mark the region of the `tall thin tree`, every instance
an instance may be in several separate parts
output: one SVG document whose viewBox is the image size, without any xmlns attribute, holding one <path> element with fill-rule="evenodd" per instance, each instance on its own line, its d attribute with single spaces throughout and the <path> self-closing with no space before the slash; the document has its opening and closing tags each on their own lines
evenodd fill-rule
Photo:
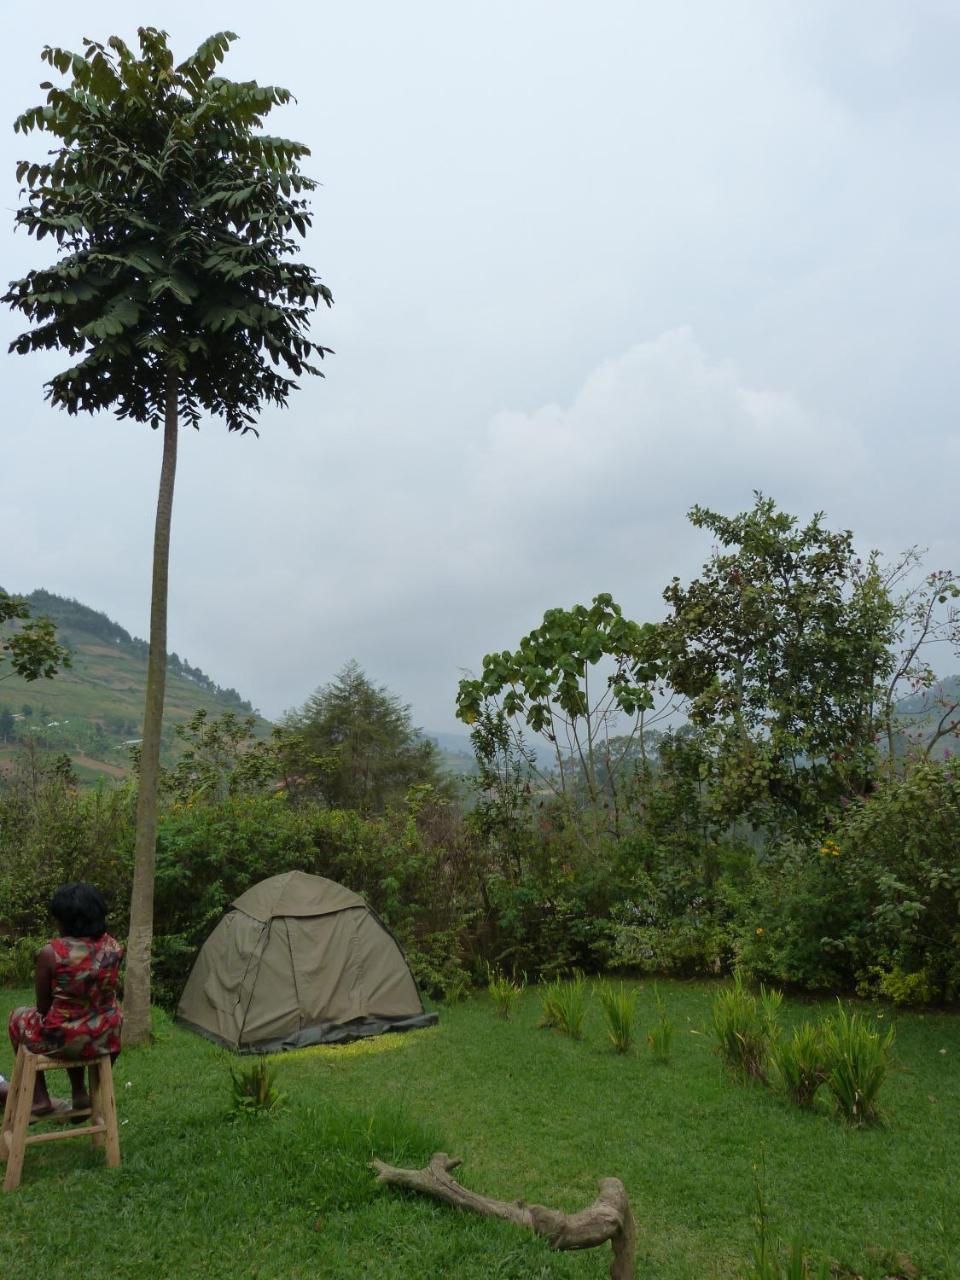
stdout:
<svg viewBox="0 0 960 1280">
<path fill-rule="evenodd" d="M 229 431 L 252 431 L 264 402 L 285 405 L 299 375 L 321 373 L 313 362 L 328 350 L 309 338 L 313 308 L 333 300 L 312 269 L 294 258 L 311 220 L 306 196 L 317 184 L 299 171 L 306 146 L 261 132 L 264 117 L 292 99 L 287 89 L 227 79 L 215 73 L 236 36 L 225 31 L 212 36 L 177 66 L 164 31 L 140 27 L 137 53 L 115 36 L 103 44 L 85 39 L 83 54 L 46 46 L 41 57 L 67 81 L 59 87 L 45 82 L 46 103 L 23 112 L 15 130 L 52 133 L 58 144 L 43 162 L 22 161 L 16 170 L 24 198 L 15 220 L 38 240 L 51 235 L 59 245 L 55 262 L 12 282 L 3 300 L 27 316 L 32 326 L 10 344 L 15 353 L 57 348 L 79 359 L 46 383 L 46 399 L 73 414 L 114 408 L 118 416 L 164 429 L 153 561 L 150 646 L 138 799 L 136 846 L 126 978 L 126 1042 L 136 1043 L 148 1037 L 158 770 L 165 682 L 168 555 L 179 424 L 198 425 L 203 412 L 224 418 Z"/>
</svg>

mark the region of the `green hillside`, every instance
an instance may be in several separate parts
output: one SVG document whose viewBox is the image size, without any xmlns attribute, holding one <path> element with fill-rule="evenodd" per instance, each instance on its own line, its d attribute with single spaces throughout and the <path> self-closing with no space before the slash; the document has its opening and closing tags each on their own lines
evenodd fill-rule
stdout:
<svg viewBox="0 0 960 1280">
<path fill-rule="evenodd" d="M 0 681 L 0 771 L 9 771 L 15 754 L 31 741 L 57 754 L 68 753 L 82 782 L 91 782 L 103 777 L 122 778 L 130 773 L 130 749 L 141 736 L 148 646 L 105 615 L 75 601 L 40 590 L 29 596 L 33 616 L 48 616 L 57 623 L 59 640 L 71 650 L 72 666 L 52 679 L 28 682 L 14 674 Z M 173 652 L 168 659 L 162 757 L 169 764 L 177 753 L 174 726 L 201 708 L 216 716 L 228 711 L 250 715 L 254 710 L 235 690 L 223 688 Z"/>
</svg>

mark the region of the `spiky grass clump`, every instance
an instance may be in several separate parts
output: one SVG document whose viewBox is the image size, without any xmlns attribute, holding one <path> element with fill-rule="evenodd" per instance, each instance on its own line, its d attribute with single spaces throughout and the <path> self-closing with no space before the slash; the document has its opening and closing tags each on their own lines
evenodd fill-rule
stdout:
<svg viewBox="0 0 960 1280">
<path fill-rule="evenodd" d="M 626 988 L 621 981 L 616 987 L 609 983 L 603 983 L 598 988 L 598 995 L 603 1012 L 608 1037 L 616 1053 L 627 1054 L 633 1042 L 633 1031 L 637 998 L 637 991 Z"/>
<path fill-rule="evenodd" d="M 576 972 L 571 980 L 565 981 L 559 978 L 543 987 L 540 993 L 541 1013 L 539 1026 L 556 1029 L 576 1040 L 583 1039 L 583 1029 L 586 1017 L 586 984 L 582 973 Z"/>
<path fill-rule="evenodd" d="M 488 967 L 488 980 L 487 989 L 495 1008 L 496 1015 L 505 1020 L 510 1020 L 522 995 L 525 988 L 525 982 L 523 978 L 519 981 L 505 974 L 501 970 Z"/>
<path fill-rule="evenodd" d="M 825 1083 L 833 1097 L 837 1111 L 848 1122 L 859 1126 L 878 1122 L 882 1118 L 877 1097 L 892 1068 L 892 1049 L 896 1033 L 892 1025 L 884 1035 L 861 1014 L 848 1014 L 839 1002 L 837 1012 L 824 1022 L 822 1031 L 824 1056 Z"/>
<path fill-rule="evenodd" d="M 783 997 L 781 992 L 761 986 L 759 997 L 745 986 L 741 973 L 737 970 L 732 982 L 721 988 L 714 999 L 712 1015 L 718 1042 L 718 1050 L 724 1062 L 733 1072 L 746 1078 L 764 1080 L 771 1048 L 775 1041 Z"/>
<path fill-rule="evenodd" d="M 254 1115 L 263 1116 L 275 1114 L 285 1105 L 286 1096 L 278 1090 L 275 1083 L 276 1073 L 269 1068 L 265 1060 L 259 1059 L 250 1066 L 231 1072 L 231 1110 L 234 1115 Z"/>
<path fill-rule="evenodd" d="M 770 1056 L 770 1083 L 774 1088 L 801 1108 L 808 1109 L 813 1107 L 817 1092 L 826 1079 L 826 1059 L 823 1028 L 807 1021 L 795 1028 L 791 1036 L 772 1045 Z"/>
<path fill-rule="evenodd" d="M 655 1061 L 662 1064 L 669 1063 L 674 1033 L 674 1025 L 669 1016 L 666 1006 L 658 989 L 654 985 L 654 996 L 657 1013 L 657 1020 L 647 1035 L 648 1046 Z"/>
</svg>

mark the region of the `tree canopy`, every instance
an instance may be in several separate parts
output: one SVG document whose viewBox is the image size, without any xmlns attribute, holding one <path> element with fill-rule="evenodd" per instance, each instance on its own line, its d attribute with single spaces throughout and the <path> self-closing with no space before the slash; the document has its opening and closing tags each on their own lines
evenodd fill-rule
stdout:
<svg viewBox="0 0 960 1280">
<path fill-rule="evenodd" d="M 257 132 L 272 109 L 292 100 L 286 88 L 232 81 L 214 73 L 236 37 L 231 31 L 212 35 L 186 60 L 176 65 L 164 31 L 139 28 L 139 57 L 116 35 L 103 44 L 85 39 L 83 55 L 47 46 L 41 57 L 69 81 L 63 88 L 45 81 L 46 103 L 28 109 L 14 122 L 17 132 L 43 131 L 59 143 L 45 161 L 20 161 L 16 177 L 25 184 L 16 222 L 39 240 L 51 236 L 60 247 L 57 261 L 12 282 L 3 300 L 29 318 L 32 327 L 11 342 L 13 352 L 61 349 L 81 358 L 47 382 L 47 399 L 71 413 L 115 408 L 119 416 L 157 425 L 167 403 L 170 376 L 174 375 L 180 413 L 196 426 L 202 412 L 224 417 L 230 430 L 250 430 L 263 401 L 284 405 L 301 374 L 321 372 L 312 361 L 327 350 L 308 336 L 311 312 L 333 298 L 308 265 L 290 260 L 311 220 L 305 197 L 317 184 L 298 170 L 309 149 L 301 143 Z"/>
<path fill-rule="evenodd" d="M 355 661 L 349 661 L 329 684 L 319 687 L 300 710 L 287 717 L 286 770 L 297 790 L 323 798 L 330 806 L 368 813 L 383 811 L 390 803 L 401 800 L 412 785 L 428 785 L 443 791 L 447 785 L 441 773 L 436 745 L 413 725 L 410 708 L 384 686 L 374 684 Z"/>
</svg>

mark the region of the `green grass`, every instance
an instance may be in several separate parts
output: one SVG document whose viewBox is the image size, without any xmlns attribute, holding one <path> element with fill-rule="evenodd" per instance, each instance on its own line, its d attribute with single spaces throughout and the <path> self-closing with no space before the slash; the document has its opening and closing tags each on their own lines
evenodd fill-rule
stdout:
<svg viewBox="0 0 960 1280">
<path fill-rule="evenodd" d="M 481 1192 L 574 1210 L 592 1201 L 600 1176 L 620 1176 L 628 1189 L 639 1227 L 638 1275 L 655 1280 L 716 1280 L 746 1273 L 752 1250 L 756 1165 L 763 1152 L 770 1231 L 788 1241 L 795 1236 L 875 1280 L 885 1271 L 869 1248 L 908 1253 L 923 1277 L 960 1278 L 956 1188 L 960 1183 L 960 1020 L 945 1014 L 897 1014 L 897 1059 L 901 1067 L 884 1086 L 885 1128 L 855 1130 L 825 1115 L 802 1113 L 760 1086 L 732 1083 L 713 1049 L 708 984 L 661 983 L 676 1029 L 670 1065 L 658 1067 L 641 1048 L 623 1057 L 611 1054 L 600 1015 L 588 1019 L 582 1042 L 536 1029 L 539 1001 L 526 992 L 511 1022 L 496 1018 L 486 996 L 443 1010 L 438 1028 L 336 1049 L 314 1049 L 277 1059 L 277 1084 L 288 1100 L 276 1118 L 230 1117 L 231 1056 L 159 1019 L 156 1045 L 124 1054 L 116 1067 L 124 1166 L 112 1173 L 83 1141 L 30 1150 L 19 1191 L 0 1197 L 0 1276 L 58 1274 L 65 1261 L 82 1259 L 85 1270 L 117 1280 L 159 1276 L 311 1280 L 315 1277 L 603 1278 L 609 1265 L 608 1248 L 559 1255 L 509 1224 L 474 1218 L 418 1197 L 376 1187 L 365 1164 L 374 1153 L 394 1163 L 422 1165 L 435 1148 L 463 1156 L 462 1180 Z M 640 1026 L 656 1018 L 652 990 L 642 988 L 637 1006 Z M 787 1027 L 816 1012 L 788 1001 L 783 1012 Z M 0 992 L 2 1016 L 25 993 Z M 10 1051 L 3 1049 L 0 1070 L 10 1076 Z"/>
</svg>

